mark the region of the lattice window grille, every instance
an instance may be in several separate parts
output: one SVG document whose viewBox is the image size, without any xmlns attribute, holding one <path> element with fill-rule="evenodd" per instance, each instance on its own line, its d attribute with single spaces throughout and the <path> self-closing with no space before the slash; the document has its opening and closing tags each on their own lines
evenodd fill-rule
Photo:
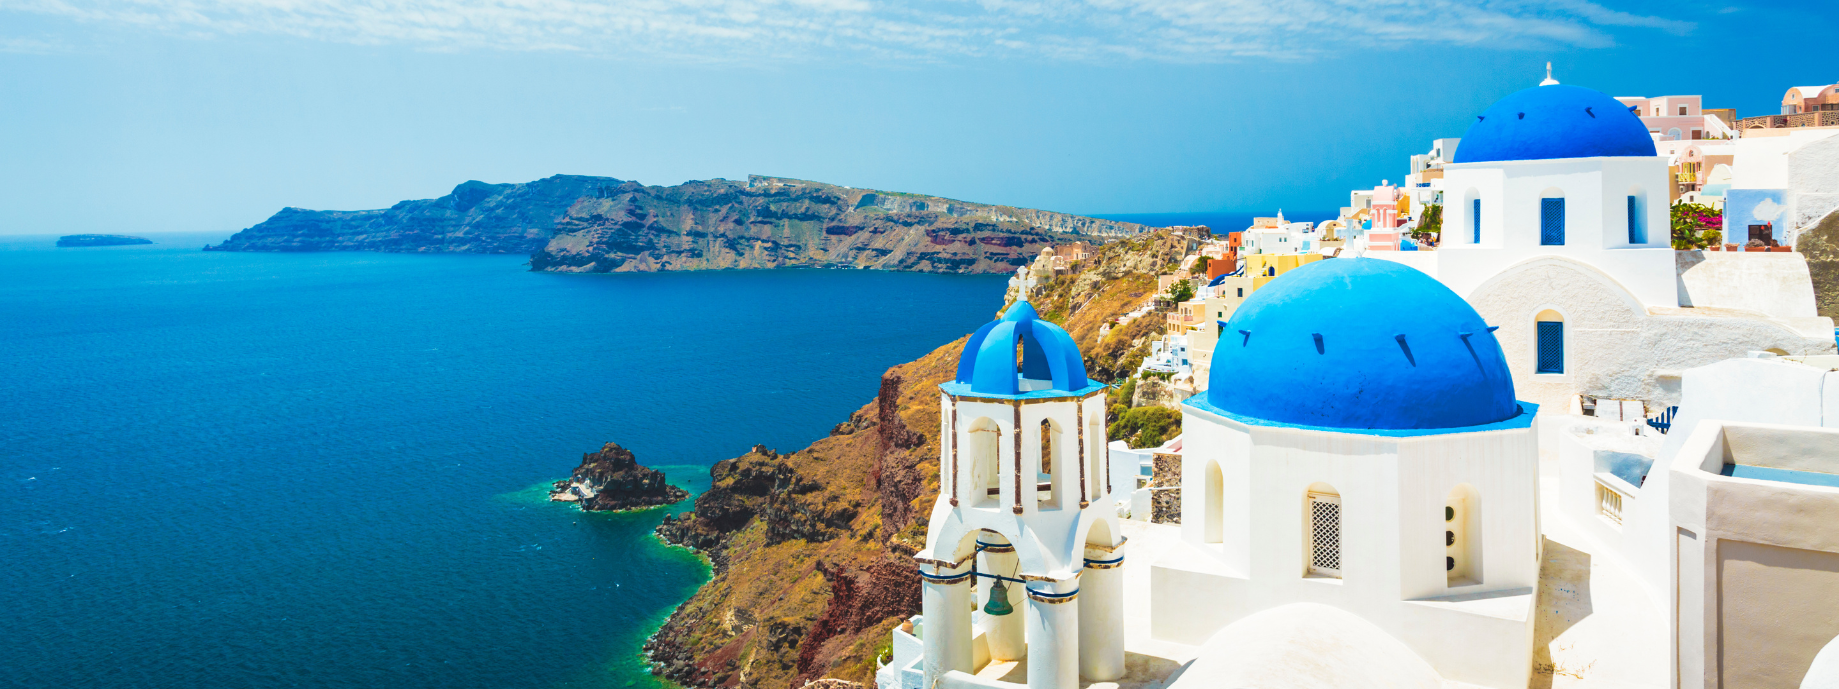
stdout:
<svg viewBox="0 0 1839 689">
<path fill-rule="evenodd" d="M 1559 246 L 1565 244 L 1565 198 L 1544 198 L 1541 204 L 1541 240 L 1541 245 Z"/>
<path fill-rule="evenodd" d="M 1622 495 L 1617 491 L 1598 482 L 1596 486 L 1599 508 L 1599 514 L 1615 524 L 1621 524 Z"/>
<path fill-rule="evenodd" d="M 1543 321 L 1537 323 L 1537 362 L 1536 373 L 1564 373 L 1564 335 L 1562 322 Z"/>
<path fill-rule="evenodd" d="M 1313 575 L 1339 577 L 1342 569 L 1341 527 L 1342 518 L 1339 497 L 1335 495 L 1312 493 L 1308 495 L 1306 516 L 1309 539 L 1307 551 L 1308 557 L 1308 572 Z"/>
</svg>

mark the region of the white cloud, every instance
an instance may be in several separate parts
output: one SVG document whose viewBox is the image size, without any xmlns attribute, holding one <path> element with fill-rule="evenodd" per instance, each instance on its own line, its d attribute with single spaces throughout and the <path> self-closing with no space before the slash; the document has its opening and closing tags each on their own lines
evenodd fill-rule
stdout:
<svg viewBox="0 0 1839 689">
<path fill-rule="evenodd" d="M 799 60 L 847 54 L 871 59 L 948 60 L 964 57 L 1012 56 L 1081 61 L 1152 60 L 1207 63 L 1242 57 L 1304 58 L 1356 46 L 1462 45 L 1496 47 L 1593 47 L 1613 44 L 1608 27 L 1633 27 L 1683 33 L 1694 28 L 1690 23 L 1617 11 L 1582 0 L 912 0 L 0 0 L 0 12 L 48 15 L 87 24 L 123 26 L 189 37 L 273 35 L 358 44 L 395 44 L 435 50 L 573 51 L 593 54 L 717 62 Z"/>
</svg>

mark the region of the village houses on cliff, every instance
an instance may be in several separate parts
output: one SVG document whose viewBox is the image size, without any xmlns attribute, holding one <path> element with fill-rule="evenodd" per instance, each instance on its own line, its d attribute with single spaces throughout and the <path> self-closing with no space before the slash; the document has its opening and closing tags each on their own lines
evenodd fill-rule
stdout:
<svg viewBox="0 0 1839 689">
<path fill-rule="evenodd" d="M 1168 331 L 1139 373 L 1176 384 L 1181 435 L 1150 449 L 1107 440 L 1106 386 L 1092 381 L 1074 341 L 1029 304 L 1029 285 L 1054 274 L 1051 253 L 1016 278 L 1017 300 L 967 341 L 953 381 L 940 385 L 940 483 L 918 567 L 924 611 L 892 632 L 892 653 L 876 674 L 882 689 L 1008 689 L 1298 687 L 1691 687 L 1839 688 L 1839 356 L 1832 319 L 1817 315 L 1807 260 L 1789 248 L 1800 232 L 1834 211 L 1789 156 L 1780 202 L 1797 213 L 1754 252 L 1673 249 L 1668 209 L 1681 195 L 1678 141 L 1729 140 L 1729 122 L 1682 98 L 1620 99 L 1548 78 L 1544 84 L 1508 95 L 1480 114 L 1461 139 L 1438 140 L 1401 187 L 1381 186 L 1323 228 L 1274 219 L 1230 237 L 1204 237 L 1166 286 L 1192 298 L 1132 315 L 1167 318 Z M 1441 215 L 1440 238 L 1415 241 L 1398 217 L 1433 204 Z M 1816 160 L 1839 141 L 1816 130 L 1787 147 Z M 1739 148 L 1726 209 L 1754 178 Z"/>
</svg>

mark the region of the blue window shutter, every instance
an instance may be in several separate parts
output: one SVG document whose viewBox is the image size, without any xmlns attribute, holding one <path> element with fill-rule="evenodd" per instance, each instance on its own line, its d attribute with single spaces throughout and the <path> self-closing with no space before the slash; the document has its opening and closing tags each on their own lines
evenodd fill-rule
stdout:
<svg viewBox="0 0 1839 689">
<path fill-rule="evenodd" d="M 1544 198 L 1541 204 L 1542 245 L 1555 246 L 1565 245 L 1565 198 Z"/>
<path fill-rule="evenodd" d="M 1564 357 L 1563 344 L 1564 334 L 1562 322 L 1537 322 L 1537 356 L 1536 373 L 1564 373 Z"/>
<path fill-rule="evenodd" d="M 1472 219 L 1473 243 L 1479 244 L 1481 240 L 1481 202 L 1479 198 L 1472 200 L 1472 208 L 1471 215 Z"/>
<path fill-rule="evenodd" d="M 1647 244 L 1646 236 L 1637 207 L 1637 197 L 1630 194 L 1627 198 L 1628 232 L 1630 244 Z"/>
</svg>

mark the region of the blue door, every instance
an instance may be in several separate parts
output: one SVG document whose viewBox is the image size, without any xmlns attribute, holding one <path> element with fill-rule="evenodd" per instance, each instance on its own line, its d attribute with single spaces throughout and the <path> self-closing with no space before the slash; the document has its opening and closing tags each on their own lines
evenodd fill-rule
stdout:
<svg viewBox="0 0 1839 689">
<path fill-rule="evenodd" d="M 1537 343 L 1537 354 L 1536 373 L 1564 373 L 1563 338 L 1564 340 L 1563 322 L 1538 322 L 1536 335 Z"/>
<path fill-rule="evenodd" d="M 1547 198 L 1542 200 L 1541 209 L 1542 245 L 1560 246 L 1565 244 L 1565 198 Z"/>
</svg>

